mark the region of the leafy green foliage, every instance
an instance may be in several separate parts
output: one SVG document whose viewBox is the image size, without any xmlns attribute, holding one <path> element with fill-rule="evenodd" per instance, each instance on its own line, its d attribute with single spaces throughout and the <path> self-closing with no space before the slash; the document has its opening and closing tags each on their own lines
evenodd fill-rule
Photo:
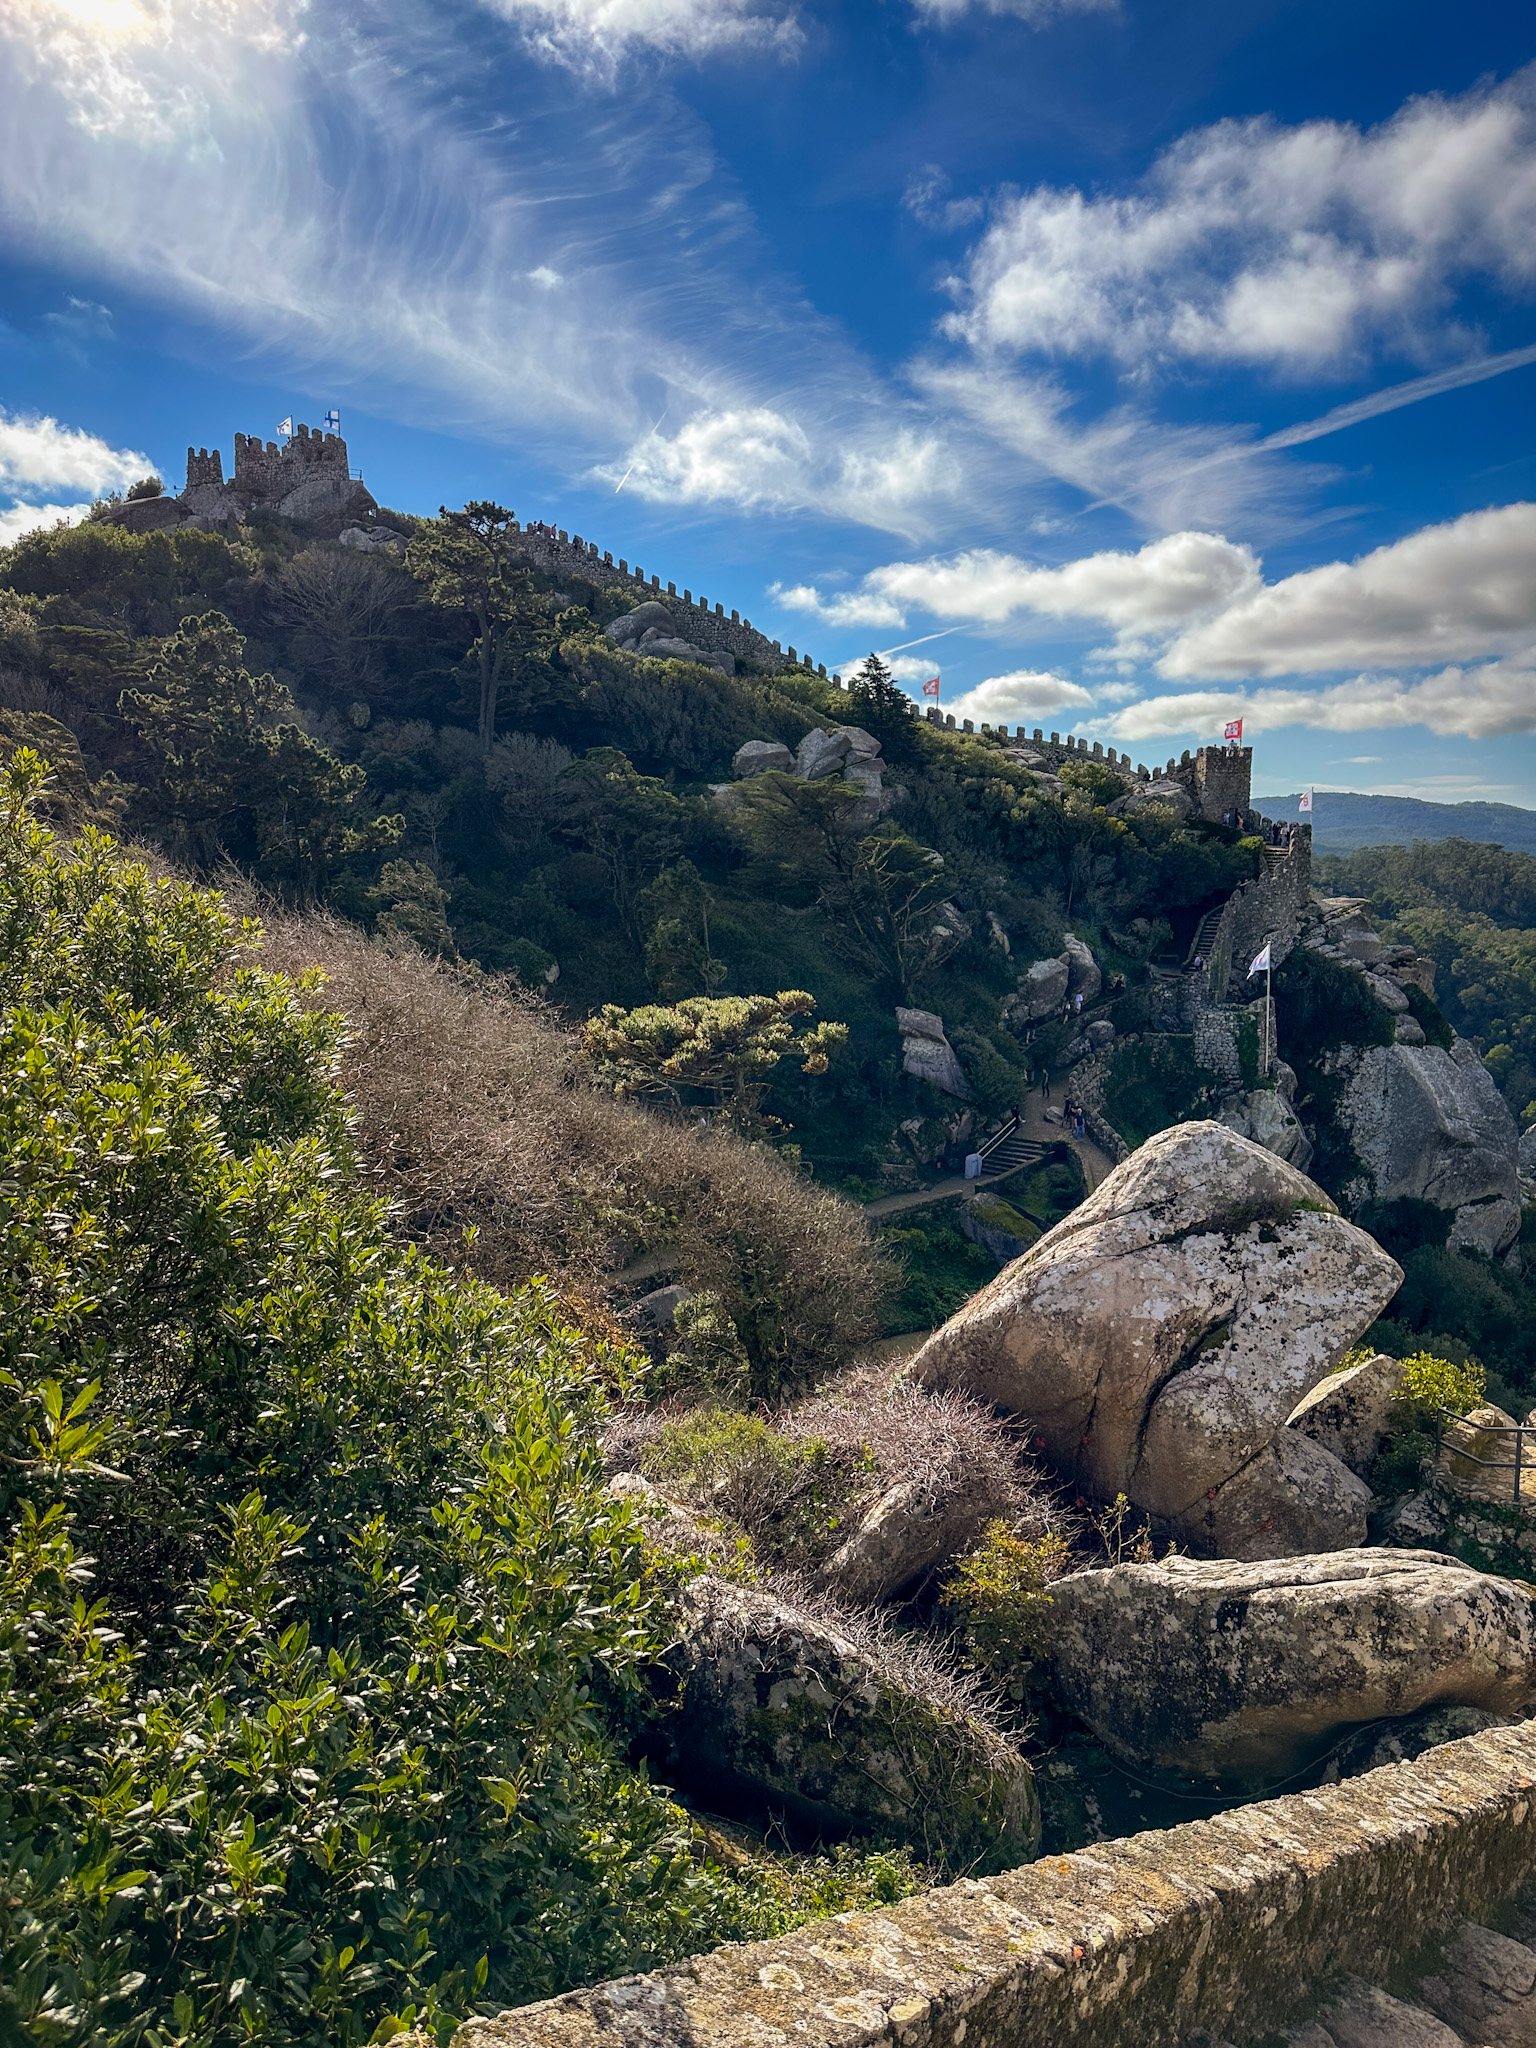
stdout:
<svg viewBox="0 0 1536 2048">
<path fill-rule="evenodd" d="M 688 998 L 673 1007 L 648 1006 L 629 1012 L 611 1004 L 585 1026 L 582 1040 L 600 1075 L 622 1097 L 662 1092 L 679 1098 L 685 1090 L 701 1092 L 745 1127 L 755 1124 L 762 1085 L 781 1060 L 793 1057 L 809 1075 L 826 1073 L 832 1053 L 847 1040 L 847 1026 L 826 1020 L 797 1031 L 797 1022 L 815 1009 L 814 999 L 803 991 L 787 990 L 773 996 Z"/>
<path fill-rule="evenodd" d="M 1025 1670 L 1042 1652 L 1050 1605 L 1049 1586 L 1070 1568 L 1073 1554 L 1064 1536 L 1054 1531 L 1030 1539 L 1020 1535 L 1002 1520 L 989 1523 L 976 1550 L 960 1560 L 942 1590 L 944 1602 L 960 1616 L 969 1653 L 990 1674 L 1005 1681 Z"/>
<path fill-rule="evenodd" d="M 996 1274 L 997 1264 L 991 1254 L 942 1219 L 942 1212 L 930 1212 L 921 1221 L 887 1226 L 881 1232 L 882 1249 L 900 1262 L 904 1274 L 900 1290 L 886 1312 L 886 1333 L 932 1329 L 949 1317 Z"/>
<path fill-rule="evenodd" d="M 201 862 L 229 850 L 245 851 L 262 877 L 302 898 L 319 894 L 343 858 L 393 843 L 403 826 L 399 818 L 367 820 L 359 807 L 366 777 L 281 714 L 294 712 L 292 697 L 269 675 L 251 676 L 243 666 L 245 641 L 221 613 L 185 620 L 149 671 L 144 689 L 124 692 L 121 708 L 160 759 L 162 821 L 168 833 Z"/>
<path fill-rule="evenodd" d="M 1402 1382 L 1399 1399 L 1407 1408 L 1428 1413 L 1438 1409 L 1446 1409 L 1465 1415 L 1484 1402 L 1488 1377 L 1483 1367 L 1475 1362 L 1457 1363 L 1422 1352 L 1401 1360 Z"/>
<path fill-rule="evenodd" d="M 469 652 L 475 664 L 478 686 L 478 732 L 482 750 L 489 752 L 495 737 L 500 690 L 510 663 L 524 681 L 553 650 L 558 637 L 553 617 L 525 563 L 512 512 L 490 501 L 475 501 L 454 512 L 442 506 L 437 523 L 424 522 L 407 547 L 406 567 L 423 585 L 431 602 L 443 610 L 468 615 L 478 634 Z"/>
<path fill-rule="evenodd" d="M 0 1891 L 0 2012 L 6 2037 L 55 2047 L 359 2042 L 413 2021 L 441 2029 L 480 2002 L 496 2007 L 708 1942 L 752 1915 L 711 1867 L 689 1822 L 622 1758 L 643 1665 L 660 1643 L 658 1601 L 635 1525 L 605 1491 L 598 1442 L 607 1385 L 625 1385 L 633 1362 L 570 1327 L 543 1288 L 503 1297 L 390 1244 L 382 1208 L 359 1190 L 333 1071 L 337 1024 L 250 961 L 258 936 L 206 892 L 153 879 L 92 833 L 62 853 L 28 808 L 41 770 L 23 755 L 0 788 L 0 1200 Z"/>
<path fill-rule="evenodd" d="M 1196 1059 L 1193 1037 L 1170 1034 L 1142 1037 L 1137 1043 L 1115 1047 L 1107 1060 L 1104 1090 L 1105 1114 L 1132 1149 L 1153 1134 L 1196 1115 L 1218 1079 Z"/>
<path fill-rule="evenodd" d="M 718 1407 L 701 1407 L 665 1424 L 641 1453 L 641 1471 L 673 1494 L 726 1516 L 746 1530 L 765 1564 L 803 1563 L 828 1549 L 846 1515 L 855 1489 L 856 1466 L 834 1454 L 822 1438 L 791 1438 L 780 1434 L 758 1416 Z"/>
</svg>

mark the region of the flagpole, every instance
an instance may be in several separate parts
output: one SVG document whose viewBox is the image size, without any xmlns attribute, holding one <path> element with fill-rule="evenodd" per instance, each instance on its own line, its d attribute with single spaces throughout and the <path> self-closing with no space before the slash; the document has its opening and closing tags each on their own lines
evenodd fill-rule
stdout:
<svg viewBox="0 0 1536 2048">
<path fill-rule="evenodd" d="M 1264 1063 L 1263 1078 L 1267 1079 L 1269 1075 L 1269 1049 L 1268 1044 L 1272 998 L 1271 994 L 1272 982 L 1272 967 L 1266 963 L 1266 999 L 1264 1041 Z"/>
</svg>

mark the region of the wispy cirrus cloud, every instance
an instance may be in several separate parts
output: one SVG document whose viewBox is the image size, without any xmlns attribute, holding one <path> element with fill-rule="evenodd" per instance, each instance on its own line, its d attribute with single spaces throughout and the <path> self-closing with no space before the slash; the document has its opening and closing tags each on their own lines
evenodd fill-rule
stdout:
<svg viewBox="0 0 1536 2048">
<path fill-rule="evenodd" d="M 652 52 L 696 62 L 721 53 L 747 49 L 791 58 L 805 40 L 793 9 L 756 9 L 745 0 L 484 0 L 493 11 L 519 28 L 536 51 L 563 64 L 611 78 L 623 60 L 639 52 Z"/>
</svg>

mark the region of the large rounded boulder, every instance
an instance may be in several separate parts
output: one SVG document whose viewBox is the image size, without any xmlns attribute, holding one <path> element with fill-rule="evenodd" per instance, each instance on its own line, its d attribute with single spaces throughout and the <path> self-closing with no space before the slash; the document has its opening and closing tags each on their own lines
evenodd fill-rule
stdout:
<svg viewBox="0 0 1536 2048">
<path fill-rule="evenodd" d="M 1536 1634 L 1531 1597 L 1524 1589 L 1429 1552 L 1355 1549 L 1335 1554 L 1244 1563 L 1171 1556 L 1157 1565 L 1124 1565 L 1071 1577 L 1053 1586 L 1050 1624 L 1052 1672 L 1058 1696 L 1123 1761 L 1197 1776 L 1271 1781 L 1316 1759 L 1345 1728 L 1446 1703 L 1518 1715 L 1536 1702 Z"/>
<path fill-rule="evenodd" d="M 923 1859 L 953 1871 L 1007 1868 L 1034 1857 L 1040 1841 L 1040 1809 L 1030 1765 L 1012 1743 L 969 1713 L 964 1697 L 947 1697 L 942 1668 L 908 1643 L 902 1656 L 880 1638 L 857 1640 L 855 1618 L 810 1611 L 790 1596 L 705 1575 L 683 1586 L 679 1603 L 680 1700 L 667 1726 L 673 1778 L 703 1796 L 734 1805 L 745 1799 L 786 1814 L 811 1834 L 863 1833 L 910 1842 Z"/>
<path fill-rule="evenodd" d="M 1028 1422 L 1039 1450 L 1086 1493 L 1107 1500 L 1121 1493 L 1205 1554 L 1254 1557 L 1339 1547 L 1363 1540 L 1368 1492 L 1338 1458 L 1284 1428 L 1301 1398 L 1324 1379 L 1397 1291 L 1402 1271 L 1371 1237 L 1341 1217 L 1319 1187 L 1275 1154 L 1212 1121 L 1181 1124 L 1148 1140 L 1081 1205 L 934 1333 L 912 1362 L 911 1375 L 929 1389 L 958 1388 Z"/>
</svg>

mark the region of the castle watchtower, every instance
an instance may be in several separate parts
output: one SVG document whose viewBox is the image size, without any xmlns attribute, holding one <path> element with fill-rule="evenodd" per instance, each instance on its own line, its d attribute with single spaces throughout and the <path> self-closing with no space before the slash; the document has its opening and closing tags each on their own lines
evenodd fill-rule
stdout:
<svg viewBox="0 0 1536 2048">
<path fill-rule="evenodd" d="M 1187 775 L 1198 815 L 1209 822 L 1219 823 L 1227 813 L 1241 819 L 1250 809 L 1252 748 L 1248 746 L 1211 746 L 1198 749 Z"/>
<path fill-rule="evenodd" d="M 189 445 L 187 452 L 186 477 L 186 489 L 190 491 L 197 487 L 210 485 L 222 489 L 224 481 L 221 450 L 217 448 L 211 451 L 205 448 L 194 449 Z"/>
</svg>

